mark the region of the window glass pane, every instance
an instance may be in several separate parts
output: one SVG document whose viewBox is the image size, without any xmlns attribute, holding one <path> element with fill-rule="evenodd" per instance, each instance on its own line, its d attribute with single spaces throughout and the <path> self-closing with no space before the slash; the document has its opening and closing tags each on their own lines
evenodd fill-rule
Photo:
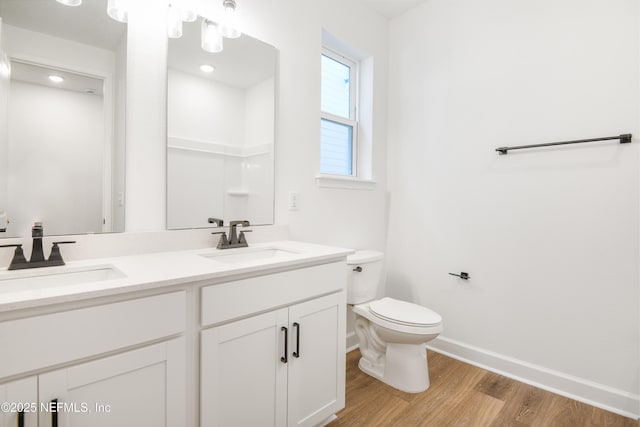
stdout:
<svg viewBox="0 0 640 427">
<path fill-rule="evenodd" d="M 320 172 L 324 174 L 335 174 L 352 176 L 353 172 L 352 168 L 353 127 L 324 119 L 321 119 L 321 149 Z"/>
<path fill-rule="evenodd" d="M 321 102 L 321 111 L 345 118 L 350 118 L 350 67 L 322 54 L 322 61 Z"/>
</svg>

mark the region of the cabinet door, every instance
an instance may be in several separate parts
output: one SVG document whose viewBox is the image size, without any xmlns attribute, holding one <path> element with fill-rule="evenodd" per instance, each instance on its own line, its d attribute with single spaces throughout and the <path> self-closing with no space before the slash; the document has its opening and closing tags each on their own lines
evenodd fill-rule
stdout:
<svg viewBox="0 0 640 427">
<path fill-rule="evenodd" d="M 36 427 L 38 415 L 37 397 L 37 378 L 35 376 L 5 384 L 0 384 L 0 404 L 3 404 L 3 408 L 0 412 L 0 427 Z M 24 410 L 24 414 L 20 416 L 17 410 Z"/>
<path fill-rule="evenodd" d="M 285 330 L 287 323 L 287 309 L 282 309 L 205 330 L 201 334 L 201 425 L 209 427 L 255 427 L 282 426 L 286 425 L 286 386 L 287 367 L 280 357 L 285 357 Z"/>
<path fill-rule="evenodd" d="M 57 399 L 59 412 L 55 414 L 48 412 L 40 412 L 39 423 L 40 427 L 49 427 L 53 425 L 68 427 L 113 427 L 155 427 L 159 426 L 180 427 L 185 425 L 186 368 L 185 363 L 185 338 L 176 339 L 94 361 L 77 365 L 40 375 L 39 380 L 39 402 L 47 403 Z M 52 419 L 57 416 L 57 425 Z"/>
<path fill-rule="evenodd" d="M 290 341 L 290 361 L 288 368 L 288 426 L 313 426 L 345 407 L 345 327 L 346 309 L 345 292 L 330 295 L 289 307 Z"/>
</svg>

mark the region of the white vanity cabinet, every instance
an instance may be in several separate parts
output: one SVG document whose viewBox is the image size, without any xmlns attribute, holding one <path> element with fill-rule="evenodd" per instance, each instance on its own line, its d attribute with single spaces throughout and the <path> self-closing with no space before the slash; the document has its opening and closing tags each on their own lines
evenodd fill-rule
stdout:
<svg viewBox="0 0 640 427">
<path fill-rule="evenodd" d="M 36 427 L 38 419 L 37 407 L 33 407 L 37 400 L 38 385 L 36 375 L 25 378 L 0 385 L 0 405 L 4 405 L 0 411 L 0 427 Z"/>
<path fill-rule="evenodd" d="M 200 401 L 202 426 L 315 426 L 344 407 L 345 391 L 345 335 L 346 297 L 344 288 L 346 279 L 344 262 L 316 266 L 203 288 L 202 311 L 203 326 L 213 323 L 214 327 L 201 331 L 201 390 Z"/>
<path fill-rule="evenodd" d="M 128 426 L 132 427 L 145 426 L 184 426 L 184 396 L 180 396 L 180 390 L 184 390 L 185 366 L 185 346 L 184 337 L 171 340 L 86 363 L 45 373 L 39 376 L 39 401 L 43 403 L 58 401 L 60 406 L 60 412 L 54 413 L 40 412 L 40 427 L 49 427 L 55 424 L 67 427 L 98 426 Z M 57 422 L 52 421 L 57 416 Z"/>
<path fill-rule="evenodd" d="M 186 339 L 181 335 L 185 330 L 186 300 L 184 291 L 171 293 L 45 314 L 0 322 L 0 341 L 12 344 L 5 347 L 0 355 L 0 403 L 33 405 L 30 412 L 25 412 L 25 427 L 78 426 L 117 425 L 127 427 L 184 426 L 186 417 Z M 19 425 L 16 413 L 2 414 L 0 426 L 15 427 Z M 2 383 L 2 378 L 10 378 L 29 373 L 25 378 Z"/>
<path fill-rule="evenodd" d="M 113 261 L 128 277 L 76 286 L 77 294 L 69 284 L 58 284 L 60 288 L 24 291 L 31 299 L 0 302 L 0 404 L 9 403 L 8 411 L 0 411 L 0 427 L 95 427 L 106 426 L 133 427 L 259 427 L 317 426 L 345 407 L 346 266 L 343 260 L 348 250 L 294 242 L 280 242 L 282 258 L 266 259 L 254 256 L 265 249 L 257 246 L 250 251 L 226 252 L 210 259 L 201 255 L 205 250 L 128 257 Z M 250 261 L 232 261 L 246 255 Z M 22 417 L 16 411 L 26 407 Z"/>
</svg>

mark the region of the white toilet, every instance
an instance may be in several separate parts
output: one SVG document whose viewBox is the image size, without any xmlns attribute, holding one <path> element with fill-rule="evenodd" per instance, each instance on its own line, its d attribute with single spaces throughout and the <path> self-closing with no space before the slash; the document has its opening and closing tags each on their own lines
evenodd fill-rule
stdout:
<svg viewBox="0 0 640 427">
<path fill-rule="evenodd" d="M 347 257 L 348 276 L 347 293 L 347 303 L 352 304 L 355 317 L 355 331 L 358 337 L 360 351 L 362 356 L 359 362 L 359 368 L 366 373 L 397 389 L 412 393 L 422 392 L 430 386 L 425 344 L 439 335 L 442 330 L 442 317 L 435 312 L 419 305 L 389 298 L 375 299 L 382 271 L 383 253 L 369 250 L 364 250 Z"/>
</svg>

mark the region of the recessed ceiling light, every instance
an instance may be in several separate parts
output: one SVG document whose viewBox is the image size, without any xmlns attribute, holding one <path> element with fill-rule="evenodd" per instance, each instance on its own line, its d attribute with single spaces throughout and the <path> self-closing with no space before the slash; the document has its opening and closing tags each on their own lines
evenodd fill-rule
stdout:
<svg viewBox="0 0 640 427">
<path fill-rule="evenodd" d="M 206 72 L 204 73 L 209 73 L 214 71 L 215 69 L 215 67 L 211 65 L 207 64 L 204 64 L 200 66 L 201 71 Z"/>
<path fill-rule="evenodd" d="M 54 75 L 49 75 L 48 79 L 55 83 L 60 83 L 64 81 L 64 78 L 60 77 L 62 76 Z"/>
</svg>

